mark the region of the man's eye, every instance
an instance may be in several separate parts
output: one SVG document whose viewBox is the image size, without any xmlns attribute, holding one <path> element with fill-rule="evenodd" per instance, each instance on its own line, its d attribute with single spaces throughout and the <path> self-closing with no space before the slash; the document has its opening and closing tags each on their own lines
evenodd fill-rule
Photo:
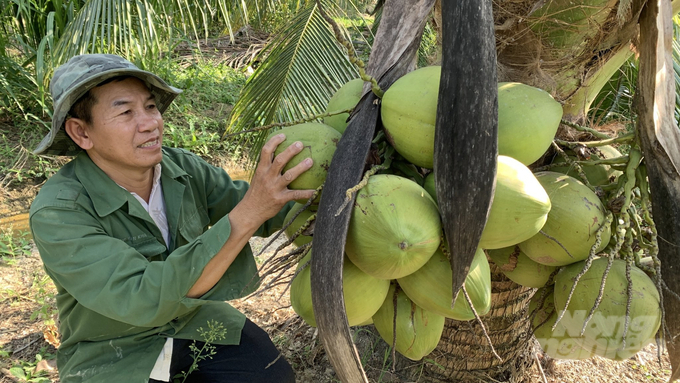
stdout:
<svg viewBox="0 0 680 383">
<path fill-rule="evenodd" d="M 127 110 L 122 113 L 120 114 L 131 114 L 132 112 L 132 110 Z"/>
<path fill-rule="evenodd" d="M 155 104 L 151 104 L 146 107 L 151 110 L 153 109 L 156 109 L 156 105 Z"/>
</svg>

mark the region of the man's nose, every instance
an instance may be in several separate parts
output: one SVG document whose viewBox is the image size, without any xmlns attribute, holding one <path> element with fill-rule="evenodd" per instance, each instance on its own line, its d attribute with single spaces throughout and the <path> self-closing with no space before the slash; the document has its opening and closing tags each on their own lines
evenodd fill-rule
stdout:
<svg viewBox="0 0 680 383">
<path fill-rule="evenodd" d="M 150 111 L 146 111 L 138 116 L 138 129 L 141 131 L 152 131 L 158 129 L 160 125 L 160 121 L 161 117 L 156 111 L 152 112 Z"/>
</svg>

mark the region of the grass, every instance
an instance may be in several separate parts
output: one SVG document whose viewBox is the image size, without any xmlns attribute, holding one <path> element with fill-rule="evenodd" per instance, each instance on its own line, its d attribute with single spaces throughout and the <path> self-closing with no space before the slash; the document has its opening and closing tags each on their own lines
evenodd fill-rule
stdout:
<svg viewBox="0 0 680 383">
<path fill-rule="evenodd" d="M 223 141 L 221 138 L 233 104 L 234 104 L 245 82 L 245 74 L 222 63 L 200 58 L 196 61 L 191 63 L 185 68 L 171 72 L 171 84 L 184 90 L 164 116 L 166 124 L 165 137 L 165 144 L 169 146 L 182 147 L 192 151 L 204 157 L 210 157 L 214 154 L 226 154 L 235 160 L 243 155 L 243 151 L 237 141 Z"/>
<path fill-rule="evenodd" d="M 6 228 L 0 228 L 0 265 L 5 263 L 11 266 L 15 258 L 21 256 L 27 256 L 31 254 L 31 242 L 27 232 L 22 232 L 16 233 L 11 226 Z"/>
<path fill-rule="evenodd" d="M 17 279 L 24 282 L 4 287 L 0 291 L 0 301 L 5 322 L 10 316 L 12 321 L 23 320 L 30 322 L 30 329 L 22 327 L 22 333 L 40 331 L 44 333 L 55 326 L 56 303 L 55 299 L 56 289 L 42 268 L 28 269 L 19 259 L 30 257 L 32 252 L 31 241 L 26 233 L 13 234 L 11 228 L 4 228 L 0 236 L 0 246 L 2 246 L 2 258 L 0 266 L 4 266 L 3 273 L 9 275 L 7 281 Z M 23 382 L 46 383 L 51 382 L 48 371 L 35 371 L 40 361 L 55 359 L 54 349 L 50 347 L 41 347 L 39 351 L 32 351 L 32 345 L 42 338 L 33 337 L 32 341 L 23 344 L 15 343 L 8 348 L 0 347 L 0 366 L 5 374 L 9 374 L 16 382 Z M 13 331 L 13 328 L 6 328 L 7 331 Z"/>
</svg>

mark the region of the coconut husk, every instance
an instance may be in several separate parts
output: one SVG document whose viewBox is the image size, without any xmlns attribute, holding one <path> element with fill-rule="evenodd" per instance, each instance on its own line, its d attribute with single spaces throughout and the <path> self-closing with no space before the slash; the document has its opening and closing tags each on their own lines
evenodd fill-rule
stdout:
<svg viewBox="0 0 680 383">
<path fill-rule="evenodd" d="M 619 0 L 591 0 L 587 3 L 570 2 L 559 0 L 506 0 L 494 2 L 494 13 L 499 71 L 499 81 L 516 81 L 535 86 L 550 92 L 558 101 L 564 102 L 575 92 L 589 75 L 598 68 L 621 47 L 629 45 L 631 40 L 637 36 L 637 22 L 644 0 L 636 0 L 625 2 L 626 12 L 619 12 L 617 5 Z M 563 10 L 545 14 L 545 8 L 560 3 L 564 3 L 566 7 L 589 7 L 600 4 L 599 10 L 579 25 L 570 25 L 559 18 Z M 579 44 L 575 46 L 558 47 L 554 34 L 559 27 L 561 35 L 572 33 L 581 36 Z"/>
</svg>

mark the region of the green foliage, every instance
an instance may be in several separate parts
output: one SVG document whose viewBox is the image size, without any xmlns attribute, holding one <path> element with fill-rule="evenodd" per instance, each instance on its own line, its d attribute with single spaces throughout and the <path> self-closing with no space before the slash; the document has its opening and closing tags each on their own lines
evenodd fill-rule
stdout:
<svg viewBox="0 0 680 383">
<path fill-rule="evenodd" d="M 183 371 L 173 377 L 173 383 L 184 383 L 189 375 L 198 369 L 198 363 L 207 359 L 211 359 L 216 353 L 216 347 L 212 344 L 216 341 L 219 341 L 225 339 L 227 330 L 222 323 L 214 320 L 207 321 L 207 330 L 201 327 L 197 330 L 204 343 L 202 347 L 197 346 L 195 340 L 190 346 L 190 350 L 192 353 L 193 362 L 187 371 Z"/>
<path fill-rule="evenodd" d="M 185 68 L 180 67 L 178 61 L 162 60 L 156 64 L 155 73 L 162 73 L 172 85 L 183 89 L 183 93 L 179 95 L 164 116 L 165 122 L 164 145 L 185 148 L 205 157 L 209 157 L 214 153 L 228 152 L 233 159 L 239 158 L 243 151 L 236 141 L 222 141 L 221 135 L 232 108 L 245 81 L 245 75 L 223 64 L 200 58 Z"/>
<path fill-rule="evenodd" d="M 631 57 L 608 82 L 603 88 L 597 96 L 589 113 L 589 117 L 596 125 L 600 125 L 612 120 L 626 121 L 631 123 L 635 120 L 635 115 L 633 105 L 633 98 L 637 83 L 638 69 L 638 61 L 635 57 Z M 673 33 L 673 58 L 674 80 L 676 92 L 675 105 L 675 117 L 676 121 L 680 126 L 680 16 L 676 15 L 673 19 L 674 30 Z M 633 127 L 629 127 L 629 131 Z"/>
<path fill-rule="evenodd" d="M 52 381 L 47 377 L 48 373 L 44 371 L 35 372 L 37 364 L 44 360 L 54 359 L 56 356 L 46 351 L 46 348 L 42 348 L 39 353 L 35 355 L 35 359 L 32 361 L 28 361 L 20 360 L 9 369 L 12 376 L 20 382 L 41 383 L 49 383 Z M 8 357 L 9 353 L 0 350 L 0 357 Z"/>
<path fill-rule="evenodd" d="M 433 65 L 433 60 L 436 60 L 436 56 L 438 51 L 437 38 L 437 34 L 431 23 L 427 23 L 425 26 L 422 37 L 418 52 L 418 67 L 422 67 L 426 66 Z"/>
<path fill-rule="evenodd" d="M 27 113 L 31 108 L 31 103 L 35 103 L 36 96 L 35 91 L 37 87 L 31 74 L 20 65 L 11 57 L 0 55 L 0 68 L 3 68 L 0 72 L 0 115 L 5 114 L 13 114 L 12 109 L 18 108 L 21 113 Z"/>
<path fill-rule="evenodd" d="M 11 264 L 14 260 L 14 258 L 22 256 L 27 256 L 31 254 L 31 249 L 30 240 L 27 232 L 22 232 L 16 233 L 10 225 L 9 227 L 3 228 L 0 232 L 0 254 L 2 262 L 0 264 L 5 263 Z"/>
<path fill-rule="evenodd" d="M 602 89 L 595 99 L 589 112 L 589 118 L 597 125 L 601 125 L 611 120 L 626 121 L 633 121 L 634 117 L 633 99 L 637 81 L 638 69 L 638 64 L 635 58 L 631 57 L 627 62 L 623 64 Z"/>
<path fill-rule="evenodd" d="M 227 34 L 233 38 L 236 31 L 245 24 L 274 31 L 313 1 L 285 0 L 245 0 L 241 1 L 213 0 L 193 1 L 185 0 L 0 0 L 0 88 L 5 91 L 0 99 L 0 109 L 10 102 L 24 106 L 16 96 L 27 91 L 31 92 L 31 98 L 43 107 L 43 111 L 49 114 L 48 82 L 54 68 L 74 55 L 86 53 L 111 53 L 120 54 L 138 64 L 159 59 L 179 41 L 188 38 L 200 49 L 203 41 L 212 36 L 221 36 Z M 336 1 L 340 8 L 357 9 L 352 1 Z M 5 60 L 11 55 L 7 52 L 13 52 L 13 60 Z"/>
<path fill-rule="evenodd" d="M 37 310 L 33 311 L 30 317 L 31 322 L 40 319 L 41 319 L 45 325 L 55 325 L 54 319 L 57 313 L 56 300 L 56 294 L 51 279 L 46 275 L 35 275 L 31 289 L 33 299 L 39 306 Z"/>
<path fill-rule="evenodd" d="M 58 163 L 48 157 L 32 155 L 27 147 L 33 147 L 35 143 L 42 138 L 43 131 L 36 129 L 38 124 L 26 121 L 18 120 L 12 128 L 14 131 L 0 132 L 0 187 L 6 187 L 11 186 L 18 187 L 29 183 L 43 180 L 48 178 L 58 170 Z"/>
<path fill-rule="evenodd" d="M 274 39 L 268 46 L 265 59 L 256 71 L 248 80 L 234 108 L 227 132 L 240 132 L 251 128 L 276 122 L 287 122 L 301 120 L 322 113 L 330 97 L 341 85 L 358 76 L 358 71 L 349 62 L 344 49 L 337 41 L 331 29 L 321 15 L 317 4 L 313 4 L 301 11 L 281 30 L 276 33 Z M 253 152 L 257 154 L 269 132 L 261 131 L 251 136 L 243 137 L 253 145 Z M 324 10 L 332 17 L 337 17 L 337 10 L 325 3 Z M 347 30 L 343 30 L 343 35 L 348 36 Z"/>
</svg>

